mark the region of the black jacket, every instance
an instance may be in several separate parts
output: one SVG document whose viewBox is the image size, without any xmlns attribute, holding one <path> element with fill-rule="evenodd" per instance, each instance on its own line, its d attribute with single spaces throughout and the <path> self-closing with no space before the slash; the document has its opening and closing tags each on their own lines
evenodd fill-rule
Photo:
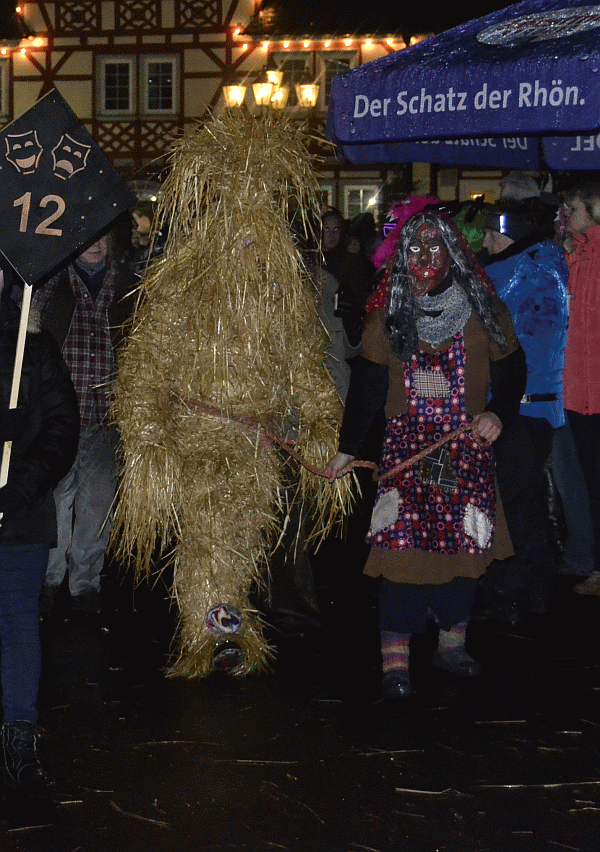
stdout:
<svg viewBox="0 0 600 852">
<path fill-rule="evenodd" d="M 56 512 L 52 490 L 66 474 L 73 463 L 77 450 L 79 431 L 79 417 L 77 399 L 69 374 L 55 342 L 48 332 L 40 330 L 32 314 L 26 339 L 17 409 L 8 410 L 16 350 L 20 312 L 10 299 L 3 297 L 0 301 L 0 455 L 6 441 L 12 441 L 12 447 L 7 485 L 0 489 L 0 545 L 8 545 L 48 542 L 51 546 L 56 541 Z"/>
</svg>

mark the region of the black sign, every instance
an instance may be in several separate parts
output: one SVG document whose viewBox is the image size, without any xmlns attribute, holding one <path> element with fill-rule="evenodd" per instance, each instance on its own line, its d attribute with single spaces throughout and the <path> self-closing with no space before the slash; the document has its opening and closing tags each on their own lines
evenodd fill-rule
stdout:
<svg viewBox="0 0 600 852">
<path fill-rule="evenodd" d="M 0 250 L 25 281 L 31 285 L 45 277 L 70 256 L 76 254 L 122 212 L 136 202 L 135 196 L 59 93 L 53 90 L 37 102 L 31 109 L 0 131 L 0 221 Z"/>
</svg>

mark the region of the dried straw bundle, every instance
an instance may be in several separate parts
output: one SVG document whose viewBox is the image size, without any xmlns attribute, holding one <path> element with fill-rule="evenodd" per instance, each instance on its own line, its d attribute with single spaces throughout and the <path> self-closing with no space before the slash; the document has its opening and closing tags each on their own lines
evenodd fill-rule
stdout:
<svg viewBox="0 0 600 852">
<path fill-rule="evenodd" d="M 138 574 L 151 574 L 158 549 L 172 548 L 175 596 L 181 613 L 177 658 L 169 674 L 196 677 L 209 673 L 217 639 L 207 631 L 204 619 L 208 608 L 222 602 L 236 607 L 243 615 L 243 629 L 235 638 L 243 648 L 245 661 L 235 674 L 265 668 L 269 657 L 259 618 L 248 600 L 253 584 L 260 582 L 277 529 L 278 497 L 284 475 L 280 451 L 266 440 L 261 429 L 238 422 L 245 418 L 267 422 L 282 435 L 293 428 L 298 451 L 311 463 L 323 468 L 336 449 L 341 407 L 325 365 L 327 336 L 318 319 L 313 283 L 306 276 L 287 221 L 291 207 L 300 216 L 315 205 L 316 183 L 302 133 L 285 120 L 271 115 L 257 119 L 239 112 L 225 115 L 187 133 L 172 146 L 170 175 L 161 194 L 159 216 L 170 226 L 165 254 L 152 266 L 142 287 L 133 329 L 120 357 L 113 412 L 123 439 L 123 470 L 113 535 L 120 554 L 134 559 Z M 316 521 L 313 535 L 320 536 L 345 514 L 351 498 L 349 484 L 341 479 L 334 486 L 302 469 L 298 473 L 300 498 L 310 502 Z"/>
</svg>

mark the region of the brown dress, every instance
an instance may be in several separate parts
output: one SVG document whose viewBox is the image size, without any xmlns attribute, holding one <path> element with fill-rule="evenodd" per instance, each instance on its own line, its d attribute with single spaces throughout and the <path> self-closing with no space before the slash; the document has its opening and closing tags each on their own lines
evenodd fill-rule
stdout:
<svg viewBox="0 0 600 852">
<path fill-rule="evenodd" d="M 474 554 L 461 550 L 453 554 L 413 548 L 403 550 L 372 546 L 364 572 L 373 577 L 382 576 L 393 582 L 415 584 L 439 584 L 446 583 L 457 577 L 477 578 L 482 575 L 487 565 L 494 559 L 504 559 L 513 554 L 512 547 L 500 500 L 497 498 L 495 525 L 491 548 Z M 497 305 L 499 320 L 508 341 L 507 351 L 503 354 L 486 333 L 477 315 L 472 312 L 463 329 L 463 342 L 465 358 L 464 403 L 466 414 L 473 416 L 484 411 L 487 403 L 490 378 L 490 362 L 500 360 L 515 351 L 519 345 L 508 311 L 503 303 L 498 300 Z M 377 309 L 366 318 L 361 355 L 370 361 L 389 366 L 389 385 L 385 413 L 388 420 L 406 413 L 407 407 L 404 364 L 392 354 L 385 330 L 385 309 Z M 450 338 L 435 348 L 420 340 L 419 345 L 423 352 L 432 354 L 447 350 L 453 342 Z"/>
</svg>

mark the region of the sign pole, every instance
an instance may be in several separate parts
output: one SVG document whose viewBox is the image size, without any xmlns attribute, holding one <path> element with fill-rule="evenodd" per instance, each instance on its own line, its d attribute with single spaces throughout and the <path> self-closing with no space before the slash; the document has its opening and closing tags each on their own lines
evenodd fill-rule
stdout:
<svg viewBox="0 0 600 852">
<path fill-rule="evenodd" d="M 22 373 L 23 358 L 30 310 L 32 292 L 33 286 L 24 282 L 24 288 L 16 351 L 8 410 L 13 410 L 17 408 L 19 391 Z M 2 459 L 0 465 L 0 488 L 7 484 L 9 466 L 12 447 L 12 441 L 6 441 L 3 446 Z"/>
</svg>

